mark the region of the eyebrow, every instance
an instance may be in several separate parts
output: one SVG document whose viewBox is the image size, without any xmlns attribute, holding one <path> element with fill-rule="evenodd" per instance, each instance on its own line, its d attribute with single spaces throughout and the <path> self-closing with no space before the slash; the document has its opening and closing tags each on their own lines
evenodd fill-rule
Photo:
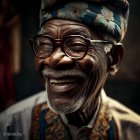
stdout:
<svg viewBox="0 0 140 140">
<path fill-rule="evenodd" d="M 81 35 L 85 37 L 86 38 L 90 38 L 90 35 L 84 31 L 80 29 L 70 29 L 70 30 L 64 33 L 63 36 L 64 37 L 71 35 Z M 48 30 L 43 32 L 41 31 L 40 30 L 37 34 L 37 35 L 48 34 L 52 36 L 53 36 L 53 32 L 52 32 Z"/>
<path fill-rule="evenodd" d="M 65 32 L 64 35 L 64 36 L 73 35 L 81 35 L 87 38 L 91 37 L 90 36 L 90 35 L 91 34 L 87 33 L 81 29 L 76 29 L 78 28 L 74 29 L 71 29 Z"/>
<path fill-rule="evenodd" d="M 52 31 L 48 29 L 44 31 L 40 31 L 36 34 L 39 35 L 48 34 L 52 36 L 54 35 Z"/>
</svg>

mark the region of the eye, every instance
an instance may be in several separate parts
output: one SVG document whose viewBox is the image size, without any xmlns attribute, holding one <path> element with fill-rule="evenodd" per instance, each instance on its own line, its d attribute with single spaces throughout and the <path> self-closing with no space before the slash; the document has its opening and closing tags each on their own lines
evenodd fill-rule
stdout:
<svg viewBox="0 0 140 140">
<path fill-rule="evenodd" d="M 48 37 L 41 37 L 37 38 L 37 41 L 39 45 L 45 45 L 43 44 L 50 45 L 51 47 L 52 43 L 52 42 L 50 38 Z"/>
<path fill-rule="evenodd" d="M 51 39 L 47 37 L 38 37 L 40 38 L 36 38 L 34 41 L 34 48 L 36 52 L 39 56 L 41 56 L 45 54 L 45 55 L 49 55 L 52 51 L 53 49 L 53 45 Z"/>
<path fill-rule="evenodd" d="M 38 47 L 38 50 L 47 52 L 51 52 L 49 51 L 52 50 L 52 46 L 53 47 L 51 43 L 41 42 Z"/>
<path fill-rule="evenodd" d="M 78 51 L 76 52 L 80 51 L 84 51 L 86 47 L 84 44 L 80 43 L 74 43 L 69 46 L 70 50 L 74 51 Z"/>
<path fill-rule="evenodd" d="M 85 40 L 79 37 L 71 37 L 66 40 L 65 41 L 64 45 L 66 45 L 70 50 L 75 51 L 83 51 L 86 47 L 86 42 L 84 41 Z"/>
</svg>

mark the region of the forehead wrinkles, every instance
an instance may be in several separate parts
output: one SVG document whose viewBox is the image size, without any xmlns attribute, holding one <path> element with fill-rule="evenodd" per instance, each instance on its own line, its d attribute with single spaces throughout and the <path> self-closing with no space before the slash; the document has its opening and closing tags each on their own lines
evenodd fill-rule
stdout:
<svg viewBox="0 0 140 140">
<path fill-rule="evenodd" d="M 55 23 L 57 24 L 53 23 L 48 23 L 44 25 L 42 29 L 43 32 L 46 32 L 44 31 L 54 33 L 56 35 L 57 33 L 57 37 L 60 36 L 61 36 L 61 37 L 67 33 L 75 33 L 83 35 L 83 34 L 87 36 L 88 37 L 92 36 L 91 35 L 90 31 L 83 25 L 79 23 L 80 24 L 72 23 Z"/>
<path fill-rule="evenodd" d="M 53 36 L 57 36 L 57 35 L 59 28 L 59 27 L 53 24 L 46 24 L 42 27 L 41 32 L 41 33 L 45 33 L 50 35 Z"/>
</svg>

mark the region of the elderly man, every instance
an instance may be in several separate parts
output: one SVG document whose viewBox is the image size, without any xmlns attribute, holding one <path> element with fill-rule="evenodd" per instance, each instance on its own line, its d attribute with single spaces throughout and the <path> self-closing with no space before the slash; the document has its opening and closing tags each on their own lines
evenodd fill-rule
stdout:
<svg viewBox="0 0 140 140">
<path fill-rule="evenodd" d="M 47 90 L 10 108 L 1 115 L 0 124 L 1 138 L 5 139 L 13 137 L 16 139 L 55 140 L 135 140 L 140 140 L 140 117 L 136 114 L 116 101 L 106 96 L 103 87 L 108 75 L 115 75 L 117 71 L 124 52 L 123 46 L 120 42 L 123 38 L 127 29 L 128 9 L 129 5 L 127 0 L 105 1 L 90 0 L 78 1 L 50 0 L 43 0 L 41 7 L 41 28 L 39 32 L 31 41 L 35 56 L 36 67 Z"/>
</svg>

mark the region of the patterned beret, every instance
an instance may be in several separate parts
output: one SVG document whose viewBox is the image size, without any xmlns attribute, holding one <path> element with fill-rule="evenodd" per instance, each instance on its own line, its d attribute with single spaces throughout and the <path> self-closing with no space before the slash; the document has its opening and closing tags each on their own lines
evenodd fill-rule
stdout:
<svg viewBox="0 0 140 140">
<path fill-rule="evenodd" d="M 40 14 L 40 25 L 42 26 L 45 22 L 45 21 L 56 18 L 61 19 L 65 19 L 79 22 L 96 31 L 106 40 L 114 41 L 117 42 L 121 41 L 124 37 L 127 30 L 128 17 L 129 13 L 129 4 L 127 0 L 42 0 Z"/>
</svg>

